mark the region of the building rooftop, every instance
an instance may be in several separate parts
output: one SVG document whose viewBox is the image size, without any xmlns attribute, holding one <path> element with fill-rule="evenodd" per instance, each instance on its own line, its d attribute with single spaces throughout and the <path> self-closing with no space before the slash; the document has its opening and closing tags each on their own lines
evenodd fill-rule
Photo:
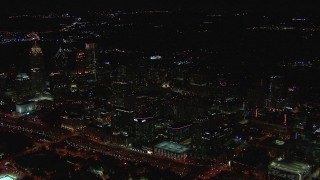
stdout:
<svg viewBox="0 0 320 180">
<path fill-rule="evenodd" d="M 296 174 L 306 174 L 310 171 L 311 167 L 311 166 L 305 163 L 294 161 L 278 158 L 270 163 L 269 168 L 279 169 L 280 170 Z"/>
<path fill-rule="evenodd" d="M 292 145 L 290 144 L 292 143 L 288 142 L 274 138 L 270 137 L 268 138 L 267 138 L 261 142 L 260 141 L 260 145 L 270 148 L 277 149 L 284 149 L 282 150 L 286 149 Z"/>
<path fill-rule="evenodd" d="M 190 122 L 180 121 L 178 122 L 174 122 L 176 123 L 171 124 L 169 128 L 176 130 L 184 128 L 189 127 L 192 125 Z"/>
<path fill-rule="evenodd" d="M 18 81 L 29 80 L 30 79 L 28 75 L 25 73 L 20 73 L 16 76 L 16 80 Z"/>
<path fill-rule="evenodd" d="M 189 148 L 176 143 L 164 141 L 164 142 L 157 144 L 155 147 L 159 149 L 163 149 L 167 151 L 169 151 L 175 153 L 182 154 L 189 150 Z"/>
<path fill-rule="evenodd" d="M 14 180 L 18 178 L 13 175 L 5 174 L 0 174 L 0 180 Z"/>
<path fill-rule="evenodd" d="M 35 56 L 38 55 L 42 54 L 42 50 L 38 45 L 36 40 L 30 51 L 30 54 Z"/>
<path fill-rule="evenodd" d="M 155 119 L 152 117 L 146 117 L 144 118 L 134 118 L 134 122 L 143 123 L 148 122 L 150 122 Z"/>
<path fill-rule="evenodd" d="M 18 105 L 25 105 L 33 103 L 35 103 L 35 101 L 24 101 L 26 102 L 22 102 L 15 104 Z"/>
</svg>

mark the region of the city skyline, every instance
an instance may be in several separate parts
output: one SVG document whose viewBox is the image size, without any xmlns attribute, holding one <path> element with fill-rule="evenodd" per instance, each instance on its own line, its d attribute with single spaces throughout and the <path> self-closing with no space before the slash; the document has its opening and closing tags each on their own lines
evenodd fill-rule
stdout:
<svg viewBox="0 0 320 180">
<path fill-rule="evenodd" d="M 231 12 L 242 11 L 258 13 L 273 13 L 285 15 L 288 14 L 310 14 L 319 15 L 316 6 L 317 2 L 307 2 L 300 0 L 285 0 L 273 1 L 265 0 L 259 1 L 251 0 L 243 2 L 234 0 L 217 0 L 213 1 L 205 0 L 199 2 L 194 0 L 189 1 L 173 0 L 175 1 L 163 0 L 139 1 L 113 0 L 105 1 L 101 0 L 85 1 L 70 0 L 66 1 L 61 0 L 55 1 L 47 1 L 35 0 L 30 1 L 14 0 L 5 2 L 1 7 L 2 13 L 11 13 L 27 11 L 41 12 L 56 11 L 79 11 L 81 12 L 89 10 L 139 10 L 157 10 L 155 9 L 164 10 L 176 10 L 199 11 L 208 11 Z"/>
<path fill-rule="evenodd" d="M 315 6 L 297 1 L 260 2 L 250 1 L 243 3 L 233 0 L 208 2 L 160 1 L 133 1 L 126 4 L 116 1 L 109 1 L 102 6 L 102 1 L 87 1 L 23 2 L 13 0 L 1 13 L 0 34 L 0 179 L 197 179 L 318 179 L 320 170 L 320 86 L 318 82 L 320 66 L 320 23 Z"/>
</svg>

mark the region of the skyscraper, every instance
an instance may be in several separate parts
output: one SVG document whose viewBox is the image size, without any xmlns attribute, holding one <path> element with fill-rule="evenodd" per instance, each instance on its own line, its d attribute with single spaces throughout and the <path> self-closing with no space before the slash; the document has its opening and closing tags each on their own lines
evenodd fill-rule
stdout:
<svg viewBox="0 0 320 180">
<path fill-rule="evenodd" d="M 134 131 L 133 134 L 135 138 L 134 143 L 136 145 L 142 145 L 149 142 L 153 140 L 154 136 L 154 127 L 155 119 L 153 116 L 147 117 L 149 116 L 141 116 L 143 117 L 135 118 L 134 117 L 133 123 L 133 127 Z"/>
<path fill-rule="evenodd" d="M 285 100 L 284 94 L 285 90 L 284 85 L 284 80 L 282 76 L 273 76 L 270 78 L 269 93 L 269 97 L 268 99 L 269 103 L 269 107 L 274 108 L 278 108 L 276 109 L 283 107 Z"/>
<path fill-rule="evenodd" d="M 54 61 L 54 66 L 52 70 L 52 73 L 61 73 L 66 75 L 67 73 L 67 57 L 64 50 L 60 47 L 58 50 L 58 51 L 55 55 L 53 59 Z"/>
<path fill-rule="evenodd" d="M 18 99 L 21 100 L 25 100 L 25 98 L 33 94 L 33 93 L 30 88 L 32 88 L 30 82 L 31 84 L 29 76 L 25 73 L 18 73 L 18 74 L 15 79 L 16 91 L 17 91 Z"/>
<path fill-rule="evenodd" d="M 65 53 L 64 49 L 63 49 L 60 47 L 58 51 L 53 58 L 52 66 L 50 69 L 50 73 L 51 71 L 49 78 L 51 93 L 53 93 L 56 97 L 59 95 L 63 95 L 68 84 L 68 71 L 67 64 L 68 58 Z"/>
<path fill-rule="evenodd" d="M 85 55 L 83 51 L 79 51 L 78 53 L 77 51 L 76 58 L 76 74 L 79 76 L 84 76 L 86 74 L 85 59 Z"/>
<path fill-rule="evenodd" d="M 42 50 L 38 45 L 36 40 L 30 51 L 30 63 L 31 75 L 32 87 L 33 91 L 37 92 L 41 92 L 44 90 L 45 86 L 44 69 L 43 54 Z"/>
<path fill-rule="evenodd" d="M 97 44 L 93 43 L 87 43 L 85 44 L 86 60 L 86 67 L 88 71 L 88 76 L 89 74 L 88 80 L 95 81 L 97 80 L 96 72 L 97 54 Z"/>
</svg>

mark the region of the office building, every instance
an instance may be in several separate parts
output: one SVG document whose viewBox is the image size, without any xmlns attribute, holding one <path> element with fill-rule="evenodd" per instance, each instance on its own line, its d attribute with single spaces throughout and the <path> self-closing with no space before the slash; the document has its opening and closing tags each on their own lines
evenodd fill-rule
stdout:
<svg viewBox="0 0 320 180">
<path fill-rule="evenodd" d="M 16 112 L 20 115 L 28 114 L 33 111 L 36 110 L 36 102 L 32 101 L 26 101 L 28 102 L 24 102 L 16 104 Z"/>
<path fill-rule="evenodd" d="M 153 140 L 154 136 L 154 128 L 155 118 L 151 116 L 149 117 L 145 117 L 147 116 L 141 117 L 142 116 L 134 118 L 133 122 L 134 134 L 134 143 L 137 145 L 141 145 L 149 142 Z"/>
<path fill-rule="evenodd" d="M 285 93 L 284 80 L 282 76 L 272 76 L 270 79 L 269 90 L 268 107 L 270 108 L 281 109 L 285 104 Z"/>
<path fill-rule="evenodd" d="M 75 72 L 77 76 L 84 76 L 86 73 L 87 72 L 85 58 L 85 54 L 84 52 L 80 50 L 80 51 L 77 52 L 76 57 L 76 72 Z"/>
<path fill-rule="evenodd" d="M 302 162 L 285 159 L 280 158 L 276 158 L 278 159 L 273 160 L 268 167 L 269 168 L 268 175 L 268 179 L 272 180 L 275 179 L 279 180 L 280 179 L 284 179 L 301 180 L 306 179 L 310 176 L 311 172 L 311 166 L 307 164 Z"/>
<path fill-rule="evenodd" d="M 134 112 L 126 109 L 121 108 L 117 108 L 113 113 L 111 124 L 113 134 L 116 135 L 120 134 L 124 132 L 128 134 L 132 134 L 132 127 L 134 116 Z"/>
<path fill-rule="evenodd" d="M 66 129 L 72 131 L 82 130 L 85 126 L 84 124 L 83 117 L 81 115 L 75 114 L 71 113 L 73 114 L 64 115 L 66 116 L 61 116 L 61 128 Z"/>
<path fill-rule="evenodd" d="M 88 72 L 88 80 L 91 81 L 96 81 L 97 79 L 97 72 L 96 67 L 97 67 L 98 49 L 97 44 L 93 43 L 86 43 L 85 46 L 86 65 L 86 68 Z"/>
<path fill-rule="evenodd" d="M 191 123 L 182 121 L 183 122 L 176 122 L 172 124 L 168 127 L 169 137 L 171 141 L 179 143 L 180 142 L 189 138 L 191 138 L 191 128 L 192 124 Z"/>
<path fill-rule="evenodd" d="M 60 47 L 55 55 L 53 59 L 53 66 L 51 71 L 53 71 L 50 73 L 55 74 L 62 74 L 67 75 L 67 69 L 68 57 L 66 55 L 65 50 Z"/>
<path fill-rule="evenodd" d="M 154 153 L 155 155 L 164 156 L 169 158 L 182 160 L 186 159 L 188 155 L 187 154 L 189 150 L 189 148 L 185 146 L 180 145 L 176 143 L 165 141 L 160 143 L 156 145 L 155 145 L 154 149 Z"/>
<path fill-rule="evenodd" d="M 45 88 L 45 75 L 44 62 L 42 49 L 38 46 L 37 42 L 36 40 L 30 51 L 30 65 L 31 75 L 32 87 L 35 92 L 37 92 L 41 93 Z"/>
</svg>

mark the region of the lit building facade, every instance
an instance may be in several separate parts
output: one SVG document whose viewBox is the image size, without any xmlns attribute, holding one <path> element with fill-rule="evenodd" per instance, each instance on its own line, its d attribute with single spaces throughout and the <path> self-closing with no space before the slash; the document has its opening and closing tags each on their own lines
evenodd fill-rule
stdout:
<svg viewBox="0 0 320 180">
<path fill-rule="evenodd" d="M 278 158 L 277 160 L 272 161 L 268 167 L 269 168 L 268 175 L 268 179 L 272 180 L 275 179 L 284 179 L 301 180 L 306 179 L 310 176 L 311 172 L 311 166 L 305 163 Z"/>
<path fill-rule="evenodd" d="M 28 96 L 33 95 L 33 93 L 31 87 L 32 84 L 31 83 L 30 77 L 25 73 L 18 73 L 18 74 L 15 79 L 15 83 L 17 95 L 17 98 L 21 101 L 27 100 Z"/>
<path fill-rule="evenodd" d="M 269 89 L 268 106 L 268 107 L 273 108 L 274 108 L 278 109 L 283 107 L 285 102 L 285 98 L 284 95 L 285 91 L 284 84 L 284 80 L 282 76 L 272 76 L 270 79 Z"/>
<path fill-rule="evenodd" d="M 52 73 L 54 74 L 58 74 L 62 73 L 63 74 L 67 74 L 67 69 L 68 57 L 66 55 L 65 50 L 60 47 L 55 55 L 53 59 L 55 61 L 53 62 L 54 68 L 53 66 Z"/>
<path fill-rule="evenodd" d="M 134 134 L 135 144 L 141 145 L 145 143 L 147 143 L 153 140 L 154 136 L 154 117 L 142 117 L 138 118 L 134 118 L 133 126 L 134 128 Z"/>
<path fill-rule="evenodd" d="M 96 81 L 97 79 L 97 72 L 96 67 L 98 55 L 98 48 L 96 43 L 86 43 L 85 46 L 86 65 L 86 67 L 87 71 L 88 69 L 88 80 L 92 81 Z"/>
<path fill-rule="evenodd" d="M 183 160 L 187 158 L 187 154 L 189 150 L 189 148 L 185 146 L 180 145 L 176 143 L 165 141 L 164 142 L 157 144 L 154 148 L 154 153 L 155 155 L 164 156 L 169 158 Z"/>
<path fill-rule="evenodd" d="M 31 112 L 35 110 L 36 110 L 36 102 L 32 101 L 29 101 L 25 102 L 16 104 L 16 112 L 21 115 L 30 113 Z"/>
<path fill-rule="evenodd" d="M 169 133 L 169 137 L 171 141 L 178 142 L 179 144 L 179 142 L 191 137 L 191 128 L 192 124 L 188 122 L 178 122 L 171 124 L 168 128 Z"/>
<path fill-rule="evenodd" d="M 113 134 L 116 135 L 120 134 L 123 132 L 124 132 L 128 133 L 132 131 L 132 127 L 134 116 L 134 112 L 126 109 L 121 109 L 119 108 L 114 111 L 111 122 L 112 130 Z"/>
<path fill-rule="evenodd" d="M 85 60 L 85 53 L 83 51 L 79 51 L 78 53 L 77 51 L 76 58 L 76 75 L 80 76 L 84 76 L 86 73 L 87 72 Z"/>
<path fill-rule="evenodd" d="M 42 50 L 38 45 L 36 41 L 35 42 L 30 51 L 30 64 L 31 76 L 32 86 L 35 92 L 42 92 L 45 88 L 45 72 L 44 67 L 43 54 Z"/>
<path fill-rule="evenodd" d="M 61 128 L 66 129 L 72 131 L 82 130 L 85 126 L 84 124 L 83 117 L 82 117 L 78 115 L 68 115 L 66 116 L 61 116 Z"/>
</svg>

